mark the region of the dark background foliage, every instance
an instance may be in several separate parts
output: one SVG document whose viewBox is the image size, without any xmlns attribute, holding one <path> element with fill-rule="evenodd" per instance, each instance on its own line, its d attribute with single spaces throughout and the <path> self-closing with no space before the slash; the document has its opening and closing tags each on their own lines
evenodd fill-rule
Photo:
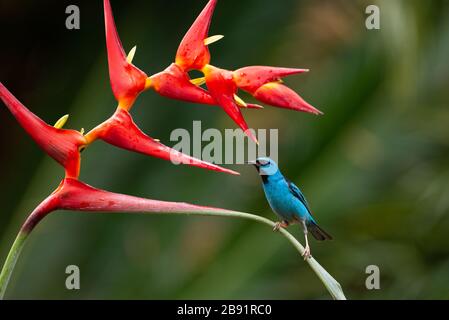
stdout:
<svg viewBox="0 0 449 320">
<path fill-rule="evenodd" d="M 449 1 L 373 1 L 381 8 L 381 31 L 368 31 L 365 27 L 365 8 L 372 1 L 219 0 L 211 29 L 211 34 L 226 34 L 225 39 L 212 46 L 213 64 L 232 69 L 247 65 L 272 65 L 311 68 L 311 73 L 286 79 L 287 83 L 326 115 L 317 117 L 274 108 L 244 111 L 250 125 L 255 128 L 279 128 L 279 157 L 284 174 L 302 186 L 320 223 L 336 238 L 332 243 L 312 243 L 313 254 L 342 285 L 348 297 L 366 299 L 449 298 L 449 210 L 449 112 L 447 108 L 449 77 Z M 33 233 L 20 259 L 7 294 L 12 298 L 271 298 L 276 299 L 329 298 L 322 285 L 287 241 L 260 225 L 228 219 L 129 215 L 101 215 L 58 212 L 46 218 Z M 51 124 L 64 114 L 71 113 L 67 127 L 89 129 L 110 115 L 116 106 L 110 90 L 107 69 L 101 1 L 4 0 L 0 2 L 0 79 L 26 106 Z M 165 200 L 185 201 L 251 212 L 274 218 L 263 196 L 258 176 L 251 167 L 231 166 L 243 175 L 235 177 L 182 166 L 123 151 L 98 142 L 83 153 L 82 181 L 112 191 Z M 22 221 L 35 205 L 56 187 L 63 174 L 61 168 L 38 149 L 4 107 L 0 107 L 0 148 L 1 173 L 0 256 L 2 262 Z M 173 59 L 179 41 L 206 1 L 119 0 L 111 2 L 125 49 L 139 45 L 134 63 L 149 74 L 163 70 Z M 136 121 L 146 132 L 168 144 L 171 131 L 176 128 L 191 129 L 193 120 L 201 120 L 203 127 L 234 128 L 234 124 L 218 109 L 168 100 L 149 91 L 141 96 L 133 110 Z M 65 290 L 65 267 L 73 263 L 81 268 L 81 291 Z M 381 290 L 369 291 L 365 288 L 365 266 L 377 264 L 381 271 Z M 81 8 L 81 30 L 65 30 L 66 5 L 75 4 Z M 296 236 L 303 237 L 298 228 L 290 227 Z"/>
</svg>

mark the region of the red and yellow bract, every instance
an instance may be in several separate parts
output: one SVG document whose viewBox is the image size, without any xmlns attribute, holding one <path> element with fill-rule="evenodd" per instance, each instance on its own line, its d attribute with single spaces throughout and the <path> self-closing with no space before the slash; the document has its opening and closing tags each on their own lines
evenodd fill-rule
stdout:
<svg viewBox="0 0 449 320">
<path fill-rule="evenodd" d="M 186 155 L 178 151 L 168 147 L 143 133 L 134 122 L 129 112 L 119 107 L 111 118 L 101 124 L 86 135 L 86 139 L 89 143 L 97 139 L 100 139 L 110 144 L 120 148 L 171 161 L 177 164 L 186 164 L 216 171 L 234 174 L 238 173 Z"/>
<path fill-rule="evenodd" d="M 249 66 L 234 71 L 233 78 L 237 87 L 249 93 L 262 102 L 277 107 L 318 114 L 322 114 L 321 112 L 306 102 L 295 92 L 282 84 L 282 78 L 286 76 L 308 72 L 308 69 L 301 69 L 285 68 L 262 66 Z"/>
<path fill-rule="evenodd" d="M 73 130 L 69 130 L 56 128 L 47 124 L 28 109 L 0 82 L 0 97 L 10 111 L 24 129 L 41 148 L 51 157 L 65 168 L 66 176 L 72 178 L 78 178 L 80 169 L 80 148 L 86 145 L 86 140 L 80 132 Z"/>
<path fill-rule="evenodd" d="M 113 93 L 120 106 L 128 111 L 131 108 L 135 100 L 140 93 L 145 90 L 147 75 L 131 63 L 127 58 L 117 31 L 109 0 L 104 0 L 104 10 L 105 28 L 109 70 L 110 81 Z"/>
<path fill-rule="evenodd" d="M 254 142 L 258 143 L 256 138 L 250 130 L 235 100 L 235 96 L 237 92 L 237 87 L 233 79 L 233 75 L 231 71 L 218 68 L 211 65 L 206 65 L 203 69 L 207 87 L 215 100 L 231 118 Z"/>
<path fill-rule="evenodd" d="M 165 70 L 150 77 L 151 88 L 152 88 L 162 96 L 187 102 L 198 103 L 210 105 L 215 105 L 217 104 L 208 92 L 200 87 L 192 84 L 188 75 L 177 64 L 173 63 L 167 68 Z"/>
<path fill-rule="evenodd" d="M 217 3 L 217 0 L 210 0 L 183 38 L 177 50 L 175 62 L 182 70 L 186 72 L 192 70 L 201 70 L 206 65 L 210 63 L 210 54 L 208 46 L 205 42 L 208 35 L 210 25 L 213 13 Z"/>
</svg>

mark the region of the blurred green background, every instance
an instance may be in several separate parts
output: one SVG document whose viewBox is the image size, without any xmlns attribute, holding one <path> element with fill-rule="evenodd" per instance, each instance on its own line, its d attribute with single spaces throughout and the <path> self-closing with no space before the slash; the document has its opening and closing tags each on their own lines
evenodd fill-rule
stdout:
<svg viewBox="0 0 449 320">
<path fill-rule="evenodd" d="M 231 69 L 249 65 L 270 65 L 310 68 L 311 73 L 286 79 L 286 83 L 326 114 L 322 118 L 275 108 L 244 111 L 250 126 L 257 128 L 279 128 L 279 163 L 285 175 L 302 187 L 321 225 L 335 237 L 334 242 L 311 243 L 314 256 L 340 283 L 349 299 L 449 299 L 449 62 L 449 1 L 376 1 L 220 0 L 217 7 L 210 34 L 223 34 L 227 37 L 211 47 L 213 65 Z M 216 218 L 147 216 L 122 214 L 110 215 L 58 212 L 47 217 L 34 231 L 20 258 L 6 298 L 77 299 L 168 299 L 172 298 L 227 299 L 329 299 L 327 291 L 289 243 L 262 225 L 244 221 Z M 68 112 L 71 116 L 66 127 L 90 129 L 112 113 L 116 105 L 109 86 L 104 39 L 102 1 L 1 0 L 0 7 L 0 80 L 29 108 L 51 124 Z M 263 196 L 259 178 L 252 167 L 227 166 L 242 173 L 238 178 L 134 154 L 97 142 L 83 153 L 82 180 L 99 188 L 162 200 L 185 201 L 255 213 L 275 219 Z M 29 212 L 58 185 L 64 171 L 41 152 L 4 107 L 0 107 L 0 171 L 0 260 L 2 264 L 17 231 Z M 125 50 L 138 45 L 134 63 L 151 75 L 172 63 L 179 41 L 207 1 L 113 0 L 112 4 Z M 143 131 L 169 145 L 170 132 L 177 128 L 191 129 L 193 120 L 202 120 L 203 129 L 236 127 L 220 109 L 168 100 L 148 91 L 141 96 L 132 112 Z M 365 27 L 365 7 L 371 3 L 381 7 L 381 30 L 368 31 Z M 81 268 L 81 291 L 65 290 L 65 268 L 72 263 Z M 81 11 L 81 30 L 65 30 L 66 5 L 77 4 Z M 378 264 L 381 272 L 381 290 L 365 289 L 365 267 Z M 303 241 L 300 229 L 290 226 L 291 232 Z"/>
</svg>

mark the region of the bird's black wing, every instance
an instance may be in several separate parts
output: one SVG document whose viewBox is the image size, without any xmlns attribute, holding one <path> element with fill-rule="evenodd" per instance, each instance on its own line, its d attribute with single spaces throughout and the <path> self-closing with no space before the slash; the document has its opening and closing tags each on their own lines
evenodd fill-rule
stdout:
<svg viewBox="0 0 449 320">
<path fill-rule="evenodd" d="M 311 223 L 310 221 L 307 227 L 307 228 L 311 233 L 314 237 L 316 239 L 320 241 L 327 240 L 325 239 L 331 240 L 332 236 L 330 235 L 318 226 L 314 220 L 313 216 L 307 201 L 304 196 L 300 189 L 292 182 L 287 179 L 286 179 L 290 192 L 303 203 L 312 218 Z"/>
<path fill-rule="evenodd" d="M 312 212 L 307 201 L 304 196 L 300 189 L 292 182 L 290 180 L 286 179 L 290 192 L 297 198 L 302 202 L 309 212 L 309 214 L 313 215 L 312 214 Z"/>
</svg>

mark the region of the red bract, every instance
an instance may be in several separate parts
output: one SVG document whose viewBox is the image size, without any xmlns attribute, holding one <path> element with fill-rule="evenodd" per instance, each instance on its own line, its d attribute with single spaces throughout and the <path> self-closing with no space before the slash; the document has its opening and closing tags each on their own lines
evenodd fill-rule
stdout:
<svg viewBox="0 0 449 320">
<path fill-rule="evenodd" d="M 123 108 L 129 110 L 137 97 L 141 92 L 145 90 L 145 86 L 147 75 L 131 63 L 132 57 L 128 60 L 121 43 L 121 42 L 117 32 L 111 7 L 109 0 L 104 0 L 104 11 L 106 39 L 108 58 L 110 80 L 113 93 L 119 104 Z"/>
<path fill-rule="evenodd" d="M 303 73 L 310 71 L 307 69 L 283 68 L 279 67 L 259 66 L 250 66 L 248 67 L 244 67 L 237 70 L 233 73 L 235 84 L 241 89 L 253 94 L 262 86 L 270 82 L 277 82 L 281 80 L 281 78 L 291 75 Z"/>
<path fill-rule="evenodd" d="M 177 202 L 172 202 L 153 200 L 115 193 L 110 192 L 94 188 L 78 180 L 66 178 L 61 183 L 57 189 L 36 208 L 26 221 L 22 230 L 28 232 L 32 230 L 37 223 L 49 213 L 56 210 L 68 210 L 88 212 L 98 212 L 113 213 L 117 212 L 146 213 L 214 213 L 233 212 L 228 210 Z"/>
<path fill-rule="evenodd" d="M 271 82 L 264 85 L 257 90 L 254 95 L 255 98 L 260 101 L 273 106 L 305 112 L 320 115 L 323 113 L 312 106 L 299 96 L 296 92 L 284 85 L 280 83 L 275 82 Z"/>
<path fill-rule="evenodd" d="M 321 112 L 306 102 L 296 93 L 281 83 L 281 78 L 287 76 L 300 73 L 307 72 L 307 69 L 300 69 L 284 68 L 261 66 L 253 66 L 251 67 L 246 67 L 236 70 L 233 75 L 236 85 L 241 89 L 248 92 L 260 101 L 273 106 L 317 114 L 322 114 Z"/>
<path fill-rule="evenodd" d="M 218 105 L 214 98 L 210 94 L 210 93 L 198 86 L 192 83 L 187 73 L 181 70 L 179 66 L 173 63 L 165 70 L 150 77 L 150 80 L 147 81 L 147 88 L 152 88 L 162 96 L 182 101 L 202 104 L 211 105 Z M 247 108 L 260 109 L 264 107 L 254 104 L 248 104 L 245 106 L 239 106 L 242 108 Z"/>
<path fill-rule="evenodd" d="M 235 95 L 237 91 L 237 87 L 234 81 L 232 72 L 209 65 L 208 65 L 203 68 L 204 75 L 205 73 L 206 84 L 211 94 L 215 100 L 240 128 L 256 143 L 258 143 L 257 139 L 250 130 L 235 100 Z"/>
<path fill-rule="evenodd" d="M 210 63 L 210 55 L 207 43 L 205 43 L 208 33 L 212 17 L 217 1 L 218 0 L 210 0 L 183 38 L 178 48 L 176 56 L 176 64 L 184 71 L 195 69 L 201 70 L 206 65 Z"/>
<path fill-rule="evenodd" d="M 182 70 L 177 64 L 171 64 L 167 69 L 150 77 L 151 87 L 162 96 L 188 102 L 198 103 L 212 105 L 216 104 L 215 100 L 210 95 L 207 91 L 191 83 L 188 74 Z"/>
<path fill-rule="evenodd" d="M 84 137 L 80 132 L 73 130 L 68 130 L 56 128 L 47 124 L 33 113 L 17 100 L 7 88 L 0 82 L 0 97 L 2 100 L 19 123 L 38 145 L 51 157 L 59 163 L 65 168 L 67 177 L 78 178 L 80 167 L 80 148 L 86 144 Z"/>
<path fill-rule="evenodd" d="M 120 148 L 171 161 L 178 164 L 185 164 L 211 170 L 238 175 L 237 172 L 193 158 L 166 146 L 148 136 L 142 132 L 134 122 L 128 111 L 118 107 L 116 113 L 108 120 L 94 129 L 86 135 L 86 140 L 90 143 L 97 139 L 100 139 L 110 144 Z"/>
</svg>

